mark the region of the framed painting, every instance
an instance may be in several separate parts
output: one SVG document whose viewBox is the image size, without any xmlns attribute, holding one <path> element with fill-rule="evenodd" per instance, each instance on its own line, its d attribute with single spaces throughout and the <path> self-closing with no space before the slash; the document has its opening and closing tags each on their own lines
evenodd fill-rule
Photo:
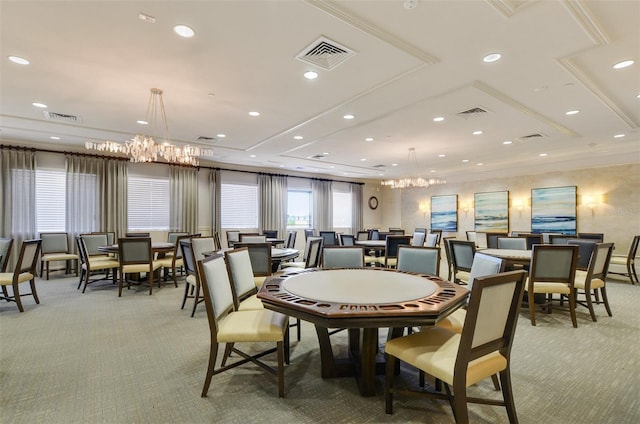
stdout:
<svg viewBox="0 0 640 424">
<path fill-rule="evenodd" d="M 474 225 L 475 231 L 486 232 L 508 233 L 509 229 L 509 191 L 497 191 L 495 192 L 483 192 L 474 194 Z"/>
<path fill-rule="evenodd" d="M 453 232 L 457 231 L 457 195 L 446 195 L 442 196 L 431 196 L 431 228 L 446 231 Z"/>
<path fill-rule="evenodd" d="M 564 186 L 566 187 L 536 188 L 531 190 L 531 228 L 533 233 L 541 233 L 545 232 L 554 233 L 560 233 L 570 235 L 575 235 L 577 227 L 577 186 Z"/>
</svg>

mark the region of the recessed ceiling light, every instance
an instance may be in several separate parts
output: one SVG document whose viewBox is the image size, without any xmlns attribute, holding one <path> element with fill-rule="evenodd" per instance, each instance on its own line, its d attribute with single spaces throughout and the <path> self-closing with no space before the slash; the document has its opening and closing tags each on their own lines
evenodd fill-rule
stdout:
<svg viewBox="0 0 640 424">
<path fill-rule="evenodd" d="M 508 140 L 503 142 L 504 145 L 508 145 L 512 144 L 512 141 Z"/>
<path fill-rule="evenodd" d="M 547 153 L 540 153 L 539 156 L 542 157 L 546 157 L 547 155 Z"/>
<path fill-rule="evenodd" d="M 27 65 L 31 63 L 28 60 L 21 57 L 15 56 L 8 56 L 8 59 L 13 62 L 17 64 L 23 65 Z"/>
<path fill-rule="evenodd" d="M 293 137 L 295 140 L 302 140 L 303 138 L 303 136 L 297 135 Z"/>
<path fill-rule="evenodd" d="M 350 120 L 355 118 L 355 115 L 351 114 L 347 114 L 342 117 L 345 119 Z"/>
<path fill-rule="evenodd" d="M 318 73 L 314 71 L 308 71 L 304 73 L 304 77 L 307 79 L 312 80 L 317 78 L 318 77 Z"/>
<path fill-rule="evenodd" d="M 383 176 L 386 174 L 382 173 L 379 173 L 378 176 Z"/>
<path fill-rule="evenodd" d="M 286 166 L 282 164 L 278 166 L 281 168 L 284 168 Z"/>
<path fill-rule="evenodd" d="M 478 166 L 483 166 L 484 165 L 481 161 L 480 163 L 475 164 Z"/>
<path fill-rule="evenodd" d="M 470 161 L 467 159 L 463 159 L 462 161 L 463 163 L 467 163 Z"/>
<path fill-rule="evenodd" d="M 626 60 L 615 64 L 613 67 L 615 69 L 620 69 L 625 68 L 634 64 L 634 60 Z"/>
<path fill-rule="evenodd" d="M 185 25 L 176 25 L 174 28 L 174 32 L 180 36 L 185 38 L 189 38 L 193 37 L 195 33 L 193 29 Z"/>
<path fill-rule="evenodd" d="M 483 134 L 483 131 L 479 130 L 475 131 L 474 130 L 473 135 L 479 135 Z"/>
<path fill-rule="evenodd" d="M 322 155 L 326 155 L 325 156 L 330 154 L 327 152 L 323 152 Z"/>
<path fill-rule="evenodd" d="M 439 154 L 438 156 L 439 158 L 443 158 L 447 156 L 444 154 Z"/>
<path fill-rule="evenodd" d="M 433 118 L 433 121 L 436 122 L 440 122 L 444 121 L 445 118 L 443 117 L 437 117 Z"/>
<path fill-rule="evenodd" d="M 392 163 L 391 165 L 392 167 L 396 167 L 399 165 L 396 163 Z"/>
<path fill-rule="evenodd" d="M 259 116 L 260 114 L 260 113 L 256 111 L 253 111 L 249 112 L 249 115 L 255 117 Z"/>
<path fill-rule="evenodd" d="M 430 171 L 431 173 L 435 173 L 437 171 L 435 169 L 431 169 Z"/>
<path fill-rule="evenodd" d="M 250 156 L 251 158 L 255 158 L 257 156 L 255 154 L 251 154 Z"/>
<path fill-rule="evenodd" d="M 148 122 L 143 120 L 139 120 L 135 122 L 139 123 L 137 124 L 144 125 L 148 125 Z"/>
<path fill-rule="evenodd" d="M 360 161 L 364 161 L 363 162 L 368 160 L 365 158 L 361 158 Z"/>
<path fill-rule="evenodd" d="M 485 56 L 483 59 L 484 62 L 489 63 L 495 62 L 497 61 L 501 58 L 501 54 L 497 53 L 493 53 Z"/>
<path fill-rule="evenodd" d="M 221 138 L 225 138 L 227 137 L 226 134 L 220 133 L 216 135 L 216 137 Z"/>
<path fill-rule="evenodd" d="M 575 115 L 581 112 L 579 111 L 581 110 L 571 110 L 564 113 L 567 115 Z"/>
<path fill-rule="evenodd" d="M 328 167 L 331 169 L 335 169 L 335 166 L 332 165 Z"/>
<path fill-rule="evenodd" d="M 43 103 L 35 102 L 33 102 L 32 105 L 39 108 L 47 108 L 47 105 Z"/>
<path fill-rule="evenodd" d="M 62 139 L 58 136 L 50 136 L 50 139 L 55 140 L 59 140 Z"/>
<path fill-rule="evenodd" d="M 625 134 L 618 134 L 614 135 L 614 138 L 620 138 L 625 137 Z"/>
<path fill-rule="evenodd" d="M 365 138 L 365 141 L 369 142 L 374 141 L 374 138 L 370 137 L 366 137 L 368 138 Z"/>
</svg>

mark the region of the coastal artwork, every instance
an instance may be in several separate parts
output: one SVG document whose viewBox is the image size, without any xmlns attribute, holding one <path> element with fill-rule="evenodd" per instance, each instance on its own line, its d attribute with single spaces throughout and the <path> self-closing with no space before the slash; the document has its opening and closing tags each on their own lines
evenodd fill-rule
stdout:
<svg viewBox="0 0 640 424">
<path fill-rule="evenodd" d="M 533 233 L 541 233 L 545 232 L 556 233 L 561 233 L 569 235 L 575 235 L 577 227 L 577 215 L 576 211 L 577 201 L 577 186 L 567 186 L 565 187 L 537 188 L 532 189 L 531 194 L 531 228 Z"/>
<path fill-rule="evenodd" d="M 457 195 L 447 195 L 443 196 L 431 196 L 431 229 L 438 229 L 444 231 L 457 231 Z"/>
<path fill-rule="evenodd" d="M 498 191 L 496 192 L 491 192 L 475 193 L 474 198 L 474 225 L 475 231 L 486 232 L 498 232 L 507 233 L 509 229 L 509 212 L 508 203 L 509 191 Z"/>
</svg>

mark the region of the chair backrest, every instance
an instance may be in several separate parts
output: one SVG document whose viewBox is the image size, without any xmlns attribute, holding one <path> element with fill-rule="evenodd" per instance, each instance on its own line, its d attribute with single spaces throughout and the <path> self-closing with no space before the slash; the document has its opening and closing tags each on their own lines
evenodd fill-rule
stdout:
<svg viewBox="0 0 640 424">
<path fill-rule="evenodd" d="M 485 232 L 480 232 L 476 231 L 475 243 L 477 248 L 479 249 L 488 247 L 487 237 L 487 233 Z"/>
<path fill-rule="evenodd" d="M 319 266 L 320 262 L 322 247 L 323 239 L 319 237 L 310 237 L 308 240 L 306 255 L 305 264 L 305 268 L 314 268 Z"/>
<path fill-rule="evenodd" d="M 442 235 L 442 230 L 440 229 L 434 229 L 430 228 L 428 232 L 428 234 L 437 234 L 437 238 L 436 245 L 438 245 L 439 246 Z"/>
<path fill-rule="evenodd" d="M 231 284 L 223 254 L 215 254 L 197 263 L 198 265 L 198 271 L 206 307 L 208 319 L 212 337 L 212 341 L 217 339 L 217 321 L 229 313 L 234 310 L 234 301 Z"/>
<path fill-rule="evenodd" d="M 355 246 L 355 236 L 350 234 L 341 234 L 339 235 L 340 245 L 343 246 Z"/>
<path fill-rule="evenodd" d="M 41 239 L 33 239 L 31 240 L 26 240 L 22 243 L 19 255 L 14 271 L 14 276 L 27 272 L 35 275 L 37 265 L 38 257 L 41 251 L 42 241 Z"/>
<path fill-rule="evenodd" d="M 368 240 L 369 238 L 369 231 L 358 231 L 356 236 L 356 240 L 361 241 Z"/>
<path fill-rule="evenodd" d="M 305 229 L 304 231 L 305 237 L 305 241 L 310 237 L 314 237 L 315 235 L 315 229 Z"/>
<path fill-rule="evenodd" d="M 385 259 L 393 258 L 397 258 L 398 254 L 398 247 L 401 245 L 410 245 L 411 240 L 411 236 L 401 235 L 388 235 L 386 239 L 385 250 Z"/>
<path fill-rule="evenodd" d="M 272 263 L 271 254 L 272 244 L 267 242 L 263 243 L 235 243 L 233 247 L 238 248 L 247 247 L 253 272 L 253 276 L 268 276 L 272 274 Z"/>
<path fill-rule="evenodd" d="M 391 234 L 396 235 L 403 235 L 405 234 L 405 230 L 400 228 L 390 227 L 388 232 Z"/>
<path fill-rule="evenodd" d="M 476 242 L 476 237 L 477 239 L 476 232 L 474 231 L 466 231 L 466 239 L 467 241 L 471 241 Z"/>
<path fill-rule="evenodd" d="M 79 258 L 81 264 L 87 264 L 89 260 L 86 245 L 82 237 L 81 236 L 77 236 L 75 237 L 78 253 Z"/>
<path fill-rule="evenodd" d="M 125 234 L 126 238 L 150 238 L 150 233 L 148 232 L 128 232 Z"/>
<path fill-rule="evenodd" d="M 511 349 L 525 285 L 526 271 L 513 271 L 484 277 L 476 278 L 473 283 L 454 367 L 454 375 L 466 375 L 469 362 L 491 353 L 498 352 L 509 362 Z"/>
<path fill-rule="evenodd" d="M 270 238 L 277 239 L 278 237 L 278 230 L 263 230 L 263 234 L 266 238 Z"/>
<path fill-rule="evenodd" d="M 498 233 L 488 232 L 484 234 L 486 234 L 487 246 L 489 248 L 498 248 L 498 238 L 502 237 L 506 237 L 506 233 Z"/>
<path fill-rule="evenodd" d="M 233 244 L 240 241 L 240 231 L 236 230 L 226 230 L 226 235 L 228 247 L 233 247 Z"/>
<path fill-rule="evenodd" d="M 520 232 L 517 237 L 524 237 L 526 240 L 526 245 L 527 250 L 531 250 L 533 245 L 536 244 L 543 244 L 544 240 L 543 239 L 543 235 L 541 234 L 530 233 Z"/>
<path fill-rule="evenodd" d="M 221 250 L 222 248 L 219 232 L 218 233 L 217 231 L 213 233 L 214 243 L 216 250 Z"/>
<path fill-rule="evenodd" d="M 562 234 L 549 234 L 549 243 L 552 244 L 567 244 L 568 240 L 574 238 L 573 236 L 570 236 Z"/>
<path fill-rule="evenodd" d="M 320 231 L 319 234 L 321 238 L 322 236 L 323 242 L 323 246 L 332 246 L 337 244 L 336 239 L 336 232 L 334 231 Z"/>
<path fill-rule="evenodd" d="M 96 235 L 106 235 L 107 239 L 106 243 L 107 245 L 111 245 L 115 244 L 115 232 L 111 232 L 105 231 L 107 232 L 92 232 L 89 234 Z"/>
<path fill-rule="evenodd" d="M 196 263 L 201 260 L 205 258 L 204 252 L 210 252 L 216 250 L 215 246 L 215 242 L 213 237 L 195 237 L 191 239 L 191 245 Z"/>
<path fill-rule="evenodd" d="M 181 238 L 177 243 L 180 247 L 183 259 L 183 265 L 187 274 L 197 276 L 197 265 L 192 248 L 191 239 L 187 237 L 188 238 Z"/>
<path fill-rule="evenodd" d="M 189 235 L 189 233 L 187 232 L 168 232 L 167 238 L 167 242 L 174 244 L 177 244 L 177 241 L 178 237 L 183 236 Z"/>
<path fill-rule="evenodd" d="M 140 264 L 150 264 L 153 259 L 153 255 L 151 245 L 151 238 L 135 237 L 128 237 L 118 239 L 118 258 L 121 265 Z"/>
<path fill-rule="evenodd" d="M 92 233 L 90 234 L 82 234 L 80 235 L 85 245 L 88 257 L 99 255 L 103 256 L 106 254 L 100 251 L 97 247 L 109 245 L 108 241 L 108 237 L 107 233 Z"/>
<path fill-rule="evenodd" d="M 595 241 L 601 244 L 604 240 L 604 233 L 592 233 L 578 232 L 577 237 L 577 238 L 582 239 L 587 239 Z"/>
<path fill-rule="evenodd" d="M 410 246 L 399 246 L 398 251 L 397 270 L 439 276 L 440 256 L 440 249 L 436 247 Z"/>
<path fill-rule="evenodd" d="M 558 282 L 563 282 L 573 286 L 578 257 L 578 246 L 574 245 L 562 244 L 558 245 L 550 244 L 548 245 L 534 245 L 532 252 L 532 257 L 529 269 L 531 281 Z"/>
<path fill-rule="evenodd" d="M 589 280 L 598 279 L 605 281 L 607 275 L 612 253 L 613 253 L 614 243 L 597 243 L 590 259 L 591 259 L 587 270 L 587 274 L 586 278 Z"/>
<path fill-rule="evenodd" d="M 435 247 L 438 245 L 439 235 L 435 233 L 428 233 L 430 234 L 426 234 L 426 241 L 425 245 L 428 247 Z"/>
<path fill-rule="evenodd" d="M 637 254 L 638 248 L 640 244 L 640 235 L 635 235 L 630 245 L 630 247 L 627 255 L 628 261 L 634 261 Z"/>
<path fill-rule="evenodd" d="M 234 300 L 236 307 L 238 307 L 239 302 L 256 293 L 257 289 L 255 282 L 251 259 L 248 247 L 242 247 L 225 252 L 225 259 L 228 272 L 232 284 Z"/>
<path fill-rule="evenodd" d="M 504 271 L 505 265 L 505 261 L 499 258 L 476 252 L 474 256 L 472 267 L 471 267 L 469 280 L 467 289 L 471 290 L 475 278 L 477 278 L 500 273 Z"/>
<path fill-rule="evenodd" d="M 44 233 L 40 233 L 40 238 L 42 241 L 42 247 L 41 245 L 42 254 L 55 253 L 69 253 L 68 234 L 65 232 L 46 232 Z"/>
<path fill-rule="evenodd" d="M 500 249 L 526 250 L 527 250 L 527 242 L 526 238 L 522 237 L 497 237 L 497 248 Z"/>
<path fill-rule="evenodd" d="M 470 273 L 475 253 L 475 243 L 463 240 L 459 240 L 451 239 L 449 243 L 452 261 L 455 272 L 460 271 L 466 271 Z"/>
<path fill-rule="evenodd" d="M 286 242 L 285 247 L 291 249 L 295 248 L 295 243 L 297 235 L 297 231 L 289 231 L 287 235 L 287 239 Z"/>
<path fill-rule="evenodd" d="M 266 236 L 264 235 L 252 234 L 242 234 L 241 232 L 240 237 L 240 243 L 265 243 L 266 241 Z M 235 247 L 235 242 L 234 245 Z"/>
<path fill-rule="evenodd" d="M 369 240 L 380 240 L 380 233 L 378 229 L 371 229 L 369 232 Z"/>
<path fill-rule="evenodd" d="M 420 232 L 414 232 L 412 237 L 411 246 L 413 246 L 420 247 L 424 245 L 425 241 L 426 233 Z"/>
<path fill-rule="evenodd" d="M 414 229 L 414 233 L 417 232 L 418 232 L 422 233 L 427 234 L 428 232 L 427 228 L 423 228 L 417 227 Z"/>
<path fill-rule="evenodd" d="M 322 268 L 362 268 L 364 265 L 364 250 L 362 247 L 354 246 L 324 246 L 322 250 Z"/>
<path fill-rule="evenodd" d="M 0 238 L 0 272 L 6 272 L 6 269 L 9 262 L 9 258 L 11 254 L 13 242 L 13 238 Z"/>
<path fill-rule="evenodd" d="M 596 248 L 597 243 L 595 240 L 587 239 L 567 239 L 567 244 L 572 245 L 578 245 L 578 258 L 577 269 L 586 271 L 588 269 L 591 259 L 592 254 Z"/>
</svg>

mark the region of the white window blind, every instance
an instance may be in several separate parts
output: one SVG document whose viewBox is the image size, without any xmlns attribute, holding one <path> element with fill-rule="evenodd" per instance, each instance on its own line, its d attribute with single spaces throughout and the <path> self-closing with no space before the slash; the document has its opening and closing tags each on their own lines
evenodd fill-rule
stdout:
<svg viewBox="0 0 640 424">
<path fill-rule="evenodd" d="M 169 230 L 169 212 L 170 208 L 169 197 L 169 179 L 134 177 L 129 175 L 128 180 L 128 230 Z"/>
<path fill-rule="evenodd" d="M 287 215 L 287 227 L 292 228 L 310 228 L 312 221 L 312 193 L 308 190 L 288 190 Z"/>
<path fill-rule="evenodd" d="M 352 194 L 349 192 L 333 192 L 333 228 L 352 228 Z"/>
<path fill-rule="evenodd" d="M 60 231 L 64 233 L 66 225 L 66 173 L 63 171 L 45 170 L 36 170 L 36 208 L 37 232 L 51 232 Z"/>
<path fill-rule="evenodd" d="M 223 184 L 221 186 L 221 226 L 224 228 L 258 228 L 258 190 L 257 185 Z"/>
</svg>

